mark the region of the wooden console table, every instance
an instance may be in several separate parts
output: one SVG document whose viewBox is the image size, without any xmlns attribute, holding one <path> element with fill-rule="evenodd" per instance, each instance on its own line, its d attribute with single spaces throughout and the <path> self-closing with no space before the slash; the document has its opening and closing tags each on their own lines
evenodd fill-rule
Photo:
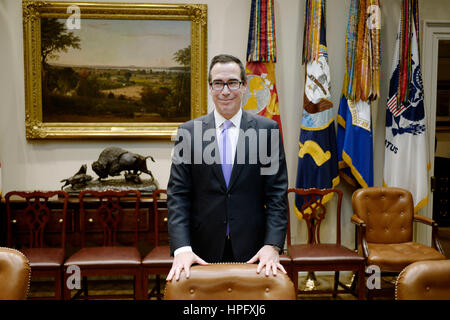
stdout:
<svg viewBox="0 0 450 320">
<path fill-rule="evenodd" d="M 139 250 L 143 256 L 149 252 L 154 245 L 154 227 L 153 201 L 151 197 L 142 196 L 140 206 L 140 215 L 138 220 L 139 236 Z M 79 249 L 81 245 L 80 214 L 79 202 L 77 197 L 71 197 L 69 200 L 66 220 L 66 257 L 70 255 Z M 56 214 L 50 220 L 46 228 L 50 237 L 45 240 L 50 247 L 53 242 L 58 244 L 62 223 L 62 211 L 63 201 L 55 197 L 49 200 L 49 205 Z M 133 236 L 131 229 L 133 222 L 133 213 L 134 207 L 131 201 L 129 203 L 124 199 L 123 204 L 125 208 L 125 212 L 129 211 L 129 214 L 126 213 L 119 229 L 118 240 L 120 244 L 129 245 L 133 243 Z M 0 205 L 0 246 L 7 246 L 7 221 L 6 204 L 3 198 Z M 14 230 L 16 246 L 25 243 L 27 236 L 26 226 L 14 221 L 13 217 Z M 87 242 L 94 243 L 103 237 L 102 230 L 93 224 L 92 228 L 86 228 Z M 159 219 L 159 228 L 162 240 L 168 242 L 167 219 L 167 214 L 160 214 Z M 25 202 L 12 200 L 11 204 L 14 217 L 14 212 L 23 210 L 25 206 Z M 89 211 L 89 203 L 87 203 L 87 216 L 88 222 L 96 218 L 94 210 Z M 166 205 L 166 200 L 158 200 L 162 202 L 162 206 Z M 92 206 L 96 205 L 93 199 Z"/>
</svg>

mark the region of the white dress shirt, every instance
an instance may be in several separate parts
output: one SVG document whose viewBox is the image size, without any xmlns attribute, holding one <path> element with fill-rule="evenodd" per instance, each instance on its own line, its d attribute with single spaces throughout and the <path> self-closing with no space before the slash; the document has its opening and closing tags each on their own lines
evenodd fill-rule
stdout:
<svg viewBox="0 0 450 320">
<path fill-rule="evenodd" d="M 236 151 L 237 141 L 238 141 L 240 125 L 242 116 L 242 109 L 238 109 L 240 110 L 229 120 L 234 124 L 228 129 L 228 137 L 230 138 L 232 154 L 231 153 L 232 158 L 230 159 L 234 159 Z M 218 113 L 217 110 L 214 110 L 216 132 L 217 142 L 221 141 L 220 138 L 223 129 L 223 125 L 226 120 L 223 116 Z"/>
<path fill-rule="evenodd" d="M 238 112 L 229 120 L 234 124 L 227 130 L 230 138 L 232 151 L 232 159 L 234 159 L 236 151 L 237 141 L 238 141 L 240 125 L 242 116 L 242 109 L 240 108 Z M 217 141 L 219 142 L 220 136 L 223 129 L 223 125 L 226 120 L 223 116 L 219 114 L 215 108 L 214 112 L 215 124 Z M 174 257 L 180 253 L 185 252 L 192 252 L 192 246 L 184 246 L 179 248 L 174 251 Z"/>
</svg>

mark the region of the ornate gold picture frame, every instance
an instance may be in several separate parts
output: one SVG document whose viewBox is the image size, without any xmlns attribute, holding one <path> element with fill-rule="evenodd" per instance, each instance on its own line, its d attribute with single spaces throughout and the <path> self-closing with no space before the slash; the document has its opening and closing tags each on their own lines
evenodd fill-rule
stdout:
<svg viewBox="0 0 450 320">
<path fill-rule="evenodd" d="M 26 139 L 73 138 L 169 138 L 174 135 L 179 124 L 207 113 L 207 4 L 152 4 L 40 1 L 23 0 L 24 56 L 25 60 Z"/>
</svg>

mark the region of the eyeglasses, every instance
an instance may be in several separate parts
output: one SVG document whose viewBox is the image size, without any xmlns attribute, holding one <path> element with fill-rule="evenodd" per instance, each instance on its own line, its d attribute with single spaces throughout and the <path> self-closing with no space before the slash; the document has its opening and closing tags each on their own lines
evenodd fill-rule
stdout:
<svg viewBox="0 0 450 320">
<path fill-rule="evenodd" d="M 221 91 L 223 90 L 225 86 L 227 86 L 229 90 L 238 90 L 240 87 L 242 83 L 243 82 L 235 79 L 231 80 L 227 81 L 229 82 L 218 81 L 214 81 L 209 83 L 214 91 Z"/>
</svg>

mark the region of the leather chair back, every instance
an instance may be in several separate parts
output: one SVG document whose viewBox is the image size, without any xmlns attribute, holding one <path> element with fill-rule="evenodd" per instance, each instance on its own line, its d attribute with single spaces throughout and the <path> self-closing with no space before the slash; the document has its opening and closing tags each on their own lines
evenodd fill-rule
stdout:
<svg viewBox="0 0 450 320">
<path fill-rule="evenodd" d="M 393 188 L 371 187 L 356 190 L 352 196 L 353 212 L 366 223 L 366 238 L 368 243 L 400 243 L 412 241 L 413 231 L 413 219 L 414 211 L 412 195 L 409 191 L 398 188 Z"/>
<path fill-rule="evenodd" d="M 395 296 L 397 300 L 450 300 L 450 260 L 435 260 L 431 261 L 421 261 L 410 264 L 400 273 L 397 279 L 395 287 Z"/>
<path fill-rule="evenodd" d="M 181 275 L 179 281 L 174 280 L 167 282 L 164 297 L 167 300 L 295 300 L 296 296 L 294 286 L 289 277 L 280 271 L 276 276 L 272 276 L 266 277 L 264 269 L 258 274 L 256 272 L 257 264 L 229 263 L 220 263 L 203 266 L 198 265 L 191 267 L 190 278 L 186 279 L 184 271 Z"/>
<path fill-rule="evenodd" d="M 29 291 L 31 269 L 27 258 L 19 251 L 14 249 L 1 247 L 0 250 L 0 300 L 21 300 L 26 299 Z"/>
</svg>

